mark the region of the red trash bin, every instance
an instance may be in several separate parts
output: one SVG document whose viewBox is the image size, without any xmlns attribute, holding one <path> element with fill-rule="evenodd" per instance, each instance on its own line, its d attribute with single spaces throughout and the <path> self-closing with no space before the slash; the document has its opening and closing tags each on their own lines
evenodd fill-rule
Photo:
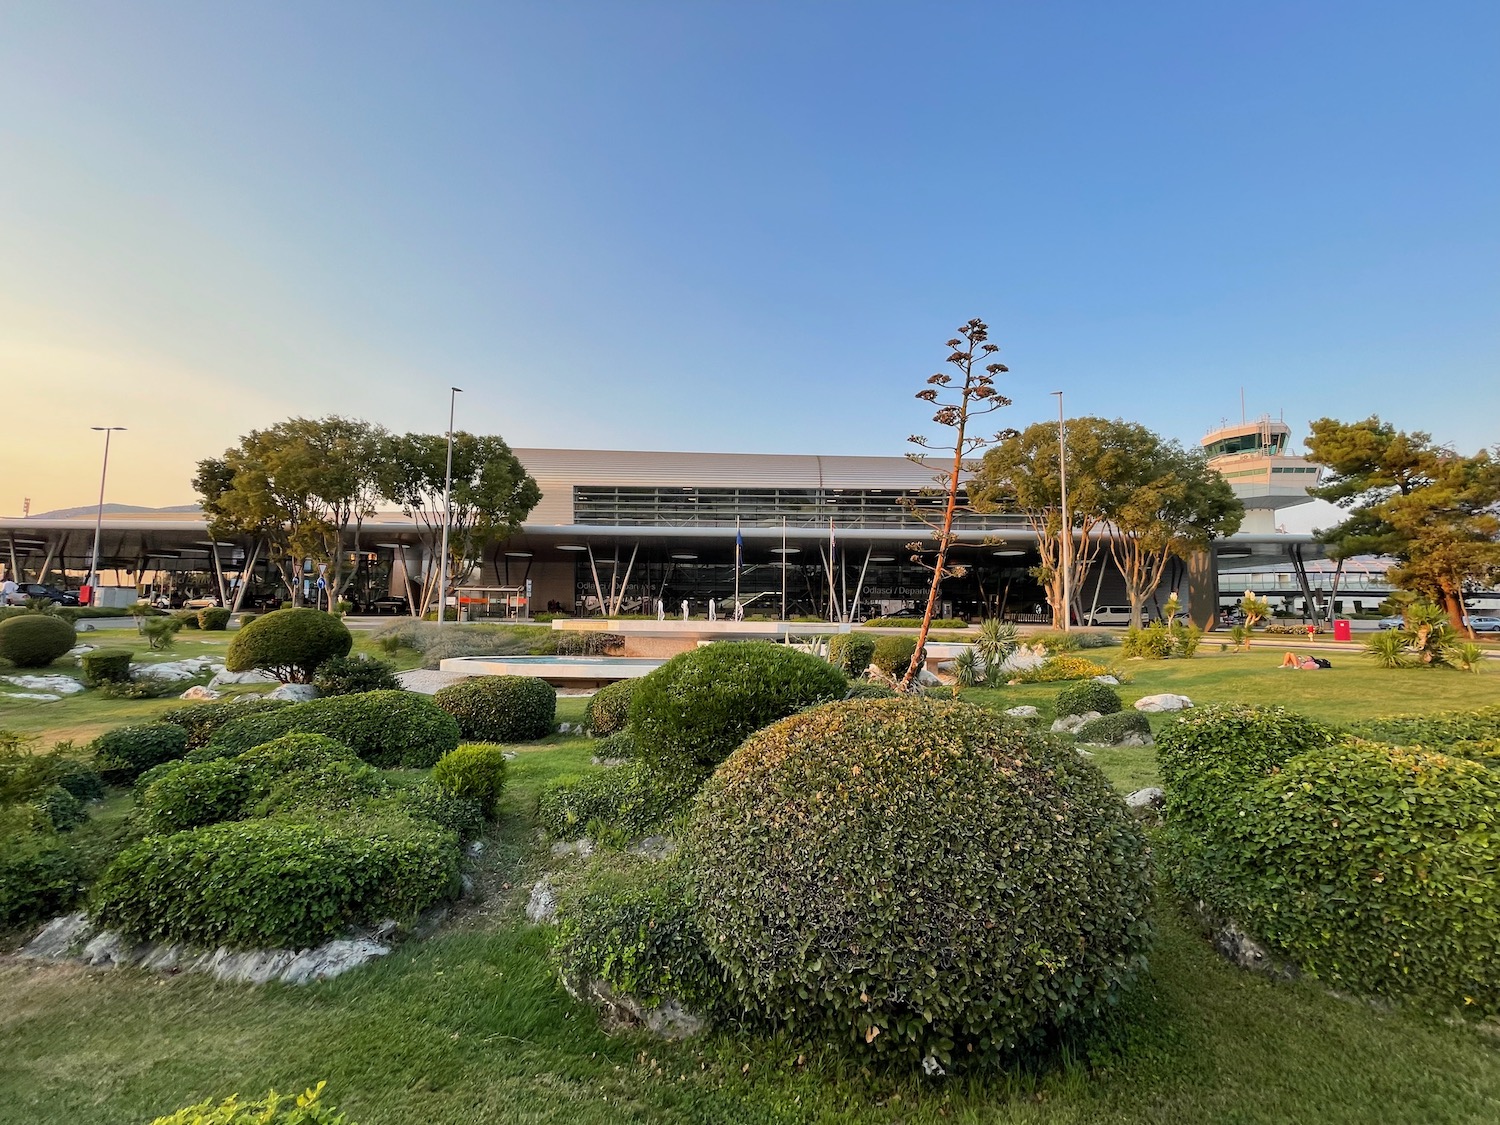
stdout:
<svg viewBox="0 0 1500 1125">
<path fill-rule="evenodd" d="M 1335 641 L 1352 641 L 1351 621 L 1347 619 L 1336 619 L 1333 624 L 1334 638 Z"/>
</svg>

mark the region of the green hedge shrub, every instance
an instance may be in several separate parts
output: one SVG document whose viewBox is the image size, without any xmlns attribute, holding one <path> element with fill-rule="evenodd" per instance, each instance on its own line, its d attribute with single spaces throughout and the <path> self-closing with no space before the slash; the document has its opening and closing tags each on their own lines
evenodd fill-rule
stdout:
<svg viewBox="0 0 1500 1125">
<path fill-rule="evenodd" d="M 784 646 L 764 642 L 720 643 L 682 653 L 641 679 L 630 708 L 630 728 L 641 758 L 665 776 L 693 775 L 701 777 L 719 763 L 751 732 L 797 710 L 843 697 L 849 686 L 843 673 L 818 657 Z"/>
<path fill-rule="evenodd" d="M 476 801 L 486 817 L 493 816 L 505 784 L 506 776 L 505 752 L 502 747 L 492 744 L 464 744 L 440 758 L 432 770 L 432 780 L 443 790 L 456 797 L 468 798 Z"/>
<path fill-rule="evenodd" d="M 709 1014 L 727 1005 L 729 996 L 723 972 L 712 959 L 695 915 L 693 881 L 677 857 L 658 864 L 635 857 L 612 855 L 597 858 L 580 878 L 561 887 L 558 902 L 558 930 L 553 950 L 554 960 L 573 993 L 583 995 L 589 981 L 603 980 L 613 989 L 653 1006 L 675 997 L 695 1011 Z"/>
<path fill-rule="evenodd" d="M 241 627 L 230 644 L 226 658 L 226 668 L 234 673 L 258 669 L 269 671 L 285 682 L 310 683 L 318 666 L 331 658 L 346 656 L 352 647 L 352 636 L 346 626 L 334 615 L 305 607 L 278 610 L 267 614 Z"/>
<path fill-rule="evenodd" d="M 91 912 L 98 923 L 144 940 L 173 941 L 202 947 L 307 948 L 329 940 L 351 925 L 368 925 L 387 917 L 409 917 L 458 893 L 460 852 L 454 833 L 404 816 L 348 817 L 325 823 L 269 819 L 220 823 L 170 835 L 148 837 L 120 854 L 93 887 Z"/>
<path fill-rule="evenodd" d="M 516 742 L 540 739 L 554 733 L 557 693 L 555 688 L 538 678 L 523 676 L 482 676 L 463 681 L 441 689 L 433 696 L 434 702 L 457 720 L 463 738 L 480 742 Z"/>
<path fill-rule="evenodd" d="M 38 668 L 47 666 L 71 650 L 77 641 L 73 626 L 66 621 L 49 614 L 37 613 L 26 613 L 0 622 L 0 659 L 8 660 L 18 668 Z"/>
<path fill-rule="evenodd" d="M 828 658 L 830 663 L 839 668 L 852 680 L 863 676 L 868 668 L 875 653 L 876 641 L 870 636 L 854 633 L 834 635 L 828 642 Z"/>
<path fill-rule="evenodd" d="M 323 735 L 291 733 L 237 756 L 203 763 L 185 763 L 161 776 L 139 796 L 139 809 L 151 832 L 167 833 L 294 808 L 337 808 L 384 790 L 377 771 L 359 761 L 351 749 Z"/>
<path fill-rule="evenodd" d="M 59 786 L 81 801 L 97 799 L 105 795 L 104 783 L 98 772 L 90 763 L 75 756 L 71 743 L 61 744 L 48 753 L 31 753 L 24 749 L 25 743 L 18 740 L 15 745 L 0 745 L 0 805 L 24 802 L 55 786 Z"/>
<path fill-rule="evenodd" d="M 286 700 L 252 699 L 242 698 L 233 702 L 218 702 L 195 704 L 162 712 L 157 721 L 172 723 L 187 730 L 187 745 L 190 751 L 206 745 L 216 730 L 233 719 L 283 708 L 292 705 Z"/>
<path fill-rule="evenodd" d="M 84 683 L 91 687 L 96 687 L 104 683 L 124 683 L 130 680 L 129 671 L 133 653 L 129 650 L 119 649 L 100 648 L 84 654 L 81 659 Z"/>
<path fill-rule="evenodd" d="M 851 683 L 848 690 L 845 694 L 845 699 L 880 699 L 897 698 L 898 694 L 895 690 L 887 685 L 868 681 Z"/>
<path fill-rule="evenodd" d="M 1039 644 L 1050 654 L 1070 653 L 1085 650 L 1118 646 L 1121 642 L 1111 633 L 1075 632 L 1039 632 L 1026 637 L 1027 642 L 1032 645 Z"/>
<path fill-rule="evenodd" d="M 1416 747 L 1398 747 L 1346 738 L 1278 708 L 1218 707 L 1197 710 L 1161 730 L 1157 752 L 1166 788 L 1165 858 L 1175 884 L 1217 914 L 1235 919 L 1277 954 L 1333 987 L 1486 1018 L 1500 1012 L 1500 833 L 1500 774 L 1478 763 Z"/>
<path fill-rule="evenodd" d="M 452 794 L 429 780 L 410 788 L 397 791 L 392 798 L 393 805 L 401 811 L 414 818 L 427 820 L 455 834 L 461 844 L 465 844 L 483 835 L 487 819 L 485 810 L 477 799 Z"/>
<path fill-rule="evenodd" d="M 63 913 L 75 902 L 80 892 L 83 874 L 74 849 L 54 832 L 38 811 L 36 824 L 21 823 L 15 815 L 8 816 L 0 826 L 0 929 L 18 927 Z"/>
<path fill-rule="evenodd" d="M 171 614 L 171 619 L 177 622 L 179 628 L 200 629 L 199 611 L 191 609 L 182 609 Z"/>
<path fill-rule="evenodd" d="M 181 1109 L 170 1115 L 156 1118 L 150 1125 L 356 1125 L 332 1105 L 319 1100 L 326 1083 L 320 1082 L 300 1095 L 281 1095 L 272 1090 L 265 1098 L 250 1102 L 242 1102 L 236 1094 L 216 1104 L 210 1099 Z"/>
<path fill-rule="evenodd" d="M 1449 747 L 1456 743 L 1484 741 L 1500 739 L 1500 705 L 1470 711 L 1458 712 L 1440 712 L 1424 715 L 1412 715 L 1362 720 L 1351 725 L 1352 732 L 1362 738 L 1404 746 Z"/>
<path fill-rule="evenodd" d="M 1145 715 L 1132 710 L 1103 715 L 1086 723 L 1075 732 L 1077 742 L 1116 745 L 1132 733 L 1145 739 L 1152 734 L 1150 724 Z"/>
<path fill-rule="evenodd" d="M 33 796 L 32 804 L 44 815 L 55 830 L 61 832 L 69 831 L 88 819 L 80 800 L 66 789 L 59 785 L 54 785 Z"/>
<path fill-rule="evenodd" d="M 695 784 L 663 778 L 639 761 L 595 769 L 581 775 L 552 782 L 541 791 L 538 800 L 538 822 L 555 839 L 575 839 L 589 833 L 625 840 L 654 832 L 682 808 L 695 790 Z"/>
<path fill-rule="evenodd" d="M 628 728 L 597 739 L 594 749 L 594 756 L 603 761 L 615 759 L 635 759 L 637 750 L 634 738 Z"/>
<path fill-rule="evenodd" d="M 198 611 L 196 617 L 198 628 L 204 631 L 226 631 L 232 616 L 232 611 L 226 608 L 216 607 L 208 607 Z"/>
<path fill-rule="evenodd" d="M 374 691 L 400 690 L 402 686 L 392 667 L 384 662 L 364 657 L 340 656 L 324 661 L 316 670 L 313 681 L 321 696 L 326 697 Z"/>
<path fill-rule="evenodd" d="M 595 737 L 602 737 L 624 730 L 628 722 L 630 706 L 638 681 L 634 679 L 624 679 L 602 687 L 592 696 L 587 706 L 586 725 Z"/>
<path fill-rule="evenodd" d="M 608 632 L 596 632 L 568 631 L 558 633 L 554 639 L 554 651 L 561 655 L 587 655 L 594 656 L 605 655 L 623 648 L 625 644 L 625 637 L 620 634 Z"/>
<path fill-rule="evenodd" d="M 877 669 L 889 676 L 902 677 L 910 666 L 916 648 L 916 637 L 902 635 L 882 635 L 875 640 L 871 661 Z"/>
<path fill-rule="evenodd" d="M 1105 716 L 1122 711 L 1123 705 L 1121 697 L 1110 685 L 1089 680 L 1073 684 L 1060 690 L 1055 698 L 1055 712 L 1057 717 L 1080 715 L 1093 711 Z"/>
<path fill-rule="evenodd" d="M 460 743 L 459 724 L 428 696 L 406 691 L 377 691 L 315 700 L 233 719 L 214 732 L 207 745 L 194 752 L 194 760 L 230 757 L 289 733 L 324 734 L 352 748 L 363 761 L 384 768 L 428 768 Z"/>
<path fill-rule="evenodd" d="M 115 728 L 100 735 L 90 745 L 97 770 L 105 782 L 114 785 L 129 785 L 142 773 L 156 765 L 182 758 L 186 752 L 187 734 L 183 728 L 172 723 L 155 722 Z"/>
<path fill-rule="evenodd" d="M 693 805 L 687 844 L 698 879 L 698 919 L 713 954 L 746 1007 L 799 1035 L 811 1033 L 842 1037 L 875 1053 L 911 1059 L 933 1056 L 946 1066 L 972 1059 L 989 1061 L 1053 1027 L 1095 1016 L 1112 1004 L 1143 967 L 1149 938 L 1152 883 L 1145 838 L 1100 771 L 1051 739 L 971 705 L 905 698 L 840 703 L 796 715 L 750 737 L 707 782 Z"/>
</svg>

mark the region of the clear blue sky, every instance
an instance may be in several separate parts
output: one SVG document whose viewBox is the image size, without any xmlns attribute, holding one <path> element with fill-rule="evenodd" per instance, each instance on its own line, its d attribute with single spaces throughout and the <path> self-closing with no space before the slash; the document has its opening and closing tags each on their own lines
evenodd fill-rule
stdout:
<svg viewBox="0 0 1500 1125">
<path fill-rule="evenodd" d="M 223 4 L 12 3 L 0 19 L 0 512 L 91 502 L 98 473 L 92 422 L 129 425 L 115 447 L 110 499 L 154 504 L 189 501 L 191 463 L 284 416 L 342 411 L 403 429 L 444 430 L 447 386 L 462 386 L 460 424 L 524 445 L 900 454 L 907 434 L 933 430 L 912 394 L 941 363 L 945 338 L 970 315 L 986 318 L 1009 366 L 1010 426 L 1048 417 L 1060 388 L 1071 412 L 1126 416 L 1189 442 L 1224 416 L 1282 410 L 1300 433 L 1310 417 L 1379 414 L 1467 449 L 1496 442 L 1500 389 L 1500 4 L 849 3 Z"/>
</svg>

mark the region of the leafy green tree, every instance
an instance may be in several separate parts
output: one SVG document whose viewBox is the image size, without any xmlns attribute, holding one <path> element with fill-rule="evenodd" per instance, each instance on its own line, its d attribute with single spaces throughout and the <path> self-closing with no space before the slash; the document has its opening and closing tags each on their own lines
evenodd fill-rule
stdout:
<svg viewBox="0 0 1500 1125">
<path fill-rule="evenodd" d="M 485 544 L 513 535 L 542 496 L 539 487 L 501 437 L 455 432 L 453 446 L 449 555 L 445 567 L 450 587 L 470 575 Z M 381 490 L 417 525 L 427 558 L 437 560 L 441 553 L 447 444 L 446 435 L 407 434 L 388 438 L 382 445 Z M 416 613 L 425 613 L 437 595 L 441 564 L 429 568 L 422 582 Z"/>
<path fill-rule="evenodd" d="M 344 587 L 346 551 L 357 551 L 361 526 L 380 498 L 378 467 L 385 431 L 362 421 L 331 416 L 320 420 L 293 418 L 269 428 L 250 432 L 220 458 L 200 461 L 194 481 L 215 538 L 248 536 L 264 544 L 295 605 L 301 603 L 301 576 L 304 559 L 328 564 L 330 600 Z"/>
<path fill-rule="evenodd" d="M 1343 507 L 1350 515 L 1335 527 L 1317 532 L 1336 559 L 1369 553 L 1389 555 L 1398 561 L 1388 574 L 1394 585 L 1439 604 L 1457 629 L 1467 620 L 1462 594 L 1467 585 L 1494 583 L 1500 575 L 1500 464 L 1484 450 L 1468 458 L 1435 443 L 1425 431 L 1403 432 L 1374 416 L 1351 424 L 1325 418 L 1313 422 L 1308 447 L 1310 458 L 1328 467 L 1333 475 L 1310 493 Z"/>
<path fill-rule="evenodd" d="M 937 548 L 934 562 L 927 562 L 921 541 L 908 544 L 914 562 L 933 572 L 914 655 L 900 682 L 901 691 L 913 691 L 942 582 L 947 576 L 961 577 L 965 568 L 947 562 L 947 555 L 956 537 L 953 527 L 955 514 L 966 505 L 959 496 L 980 466 L 971 456 L 995 439 L 972 433 L 969 423 L 1012 403 L 994 388 L 994 377 L 1009 370 L 997 361 L 982 363 L 999 352 L 998 345 L 988 342 L 988 326 L 976 317 L 958 329 L 955 337 L 945 342 L 950 351 L 946 362 L 955 368 L 962 380 L 955 386 L 953 376 L 943 372 L 933 374 L 915 397 L 938 407 L 932 421 L 951 430 L 952 437 L 935 446 L 922 436 L 914 435 L 907 439 L 920 450 L 906 454 L 914 463 L 937 470 L 934 475 L 938 488 L 932 491 L 942 499 L 942 515 L 932 520 L 918 503 L 907 508 L 932 529 Z"/>
<path fill-rule="evenodd" d="M 1120 473 L 1116 480 L 1102 482 L 1107 520 L 1104 525 L 1113 559 L 1122 574 L 1131 608 L 1132 626 L 1140 626 L 1143 603 L 1161 587 L 1171 557 L 1184 558 L 1207 547 L 1215 539 L 1235 533 L 1243 518 L 1243 505 L 1224 478 L 1208 466 L 1206 458 L 1200 451 L 1188 451 L 1175 442 L 1165 442 L 1143 426 L 1117 421 L 1115 439 L 1120 454 L 1107 462 Z"/>
</svg>

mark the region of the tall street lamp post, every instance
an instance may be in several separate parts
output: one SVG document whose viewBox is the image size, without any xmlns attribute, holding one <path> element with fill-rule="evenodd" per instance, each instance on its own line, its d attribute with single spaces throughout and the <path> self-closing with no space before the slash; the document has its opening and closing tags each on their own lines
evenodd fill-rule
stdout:
<svg viewBox="0 0 1500 1125">
<path fill-rule="evenodd" d="M 1062 628 L 1064 632 L 1070 631 L 1071 611 L 1071 565 L 1072 531 L 1068 509 L 1066 467 L 1066 430 L 1062 391 L 1050 392 L 1058 398 L 1059 410 L 1059 452 L 1061 519 L 1061 555 L 1063 602 L 1063 613 Z"/>
<path fill-rule="evenodd" d="M 97 603 L 94 594 L 101 542 L 103 510 L 111 433 L 125 431 L 125 427 L 111 426 L 105 427 L 93 426 L 92 431 L 105 433 L 105 441 L 95 533 L 88 576 L 86 584 L 90 591 L 89 600 L 91 605 Z"/>
<path fill-rule="evenodd" d="M 448 580 L 447 572 L 451 515 L 451 492 L 454 422 L 457 393 L 462 393 L 462 388 L 450 387 L 450 421 L 447 436 L 444 500 L 444 520 L 439 563 L 439 601 L 436 620 L 439 628 L 445 623 Z"/>
</svg>

